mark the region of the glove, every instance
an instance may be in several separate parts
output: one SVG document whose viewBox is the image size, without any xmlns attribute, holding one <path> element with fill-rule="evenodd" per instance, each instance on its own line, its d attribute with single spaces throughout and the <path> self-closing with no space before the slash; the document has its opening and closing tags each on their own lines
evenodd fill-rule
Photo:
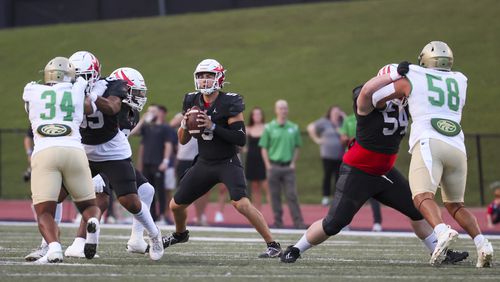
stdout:
<svg viewBox="0 0 500 282">
<path fill-rule="evenodd" d="M 98 80 L 94 85 L 92 89 L 91 94 L 92 95 L 94 94 L 98 96 L 102 96 L 104 93 L 106 91 L 108 82 L 105 80 Z"/>
<path fill-rule="evenodd" d="M 106 185 L 104 180 L 99 173 L 92 179 L 94 186 L 96 194 L 97 193 L 102 193 L 103 191 L 103 189 Z"/>
<path fill-rule="evenodd" d="M 398 74 L 402 76 L 406 76 L 406 75 L 409 71 L 409 66 L 411 63 L 407 61 L 404 61 L 400 62 L 397 68 L 397 70 Z"/>
</svg>

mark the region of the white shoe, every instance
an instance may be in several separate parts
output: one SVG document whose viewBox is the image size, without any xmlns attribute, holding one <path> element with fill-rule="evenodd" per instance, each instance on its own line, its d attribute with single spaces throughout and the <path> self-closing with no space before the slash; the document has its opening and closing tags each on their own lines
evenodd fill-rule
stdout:
<svg viewBox="0 0 500 282">
<path fill-rule="evenodd" d="M 372 229 L 373 232 L 381 232 L 383 229 L 380 223 L 374 223 Z"/>
<path fill-rule="evenodd" d="M 34 263 L 39 264 L 56 263 L 63 262 L 63 255 L 62 251 L 55 251 L 53 252 L 47 252 L 47 254 L 42 257 L 34 262 Z"/>
<path fill-rule="evenodd" d="M 86 228 L 87 232 L 86 239 L 84 247 L 84 256 L 88 259 L 92 259 L 96 255 L 97 249 L 100 230 L 99 220 L 97 218 L 93 217 L 87 221 L 87 225 Z"/>
<path fill-rule="evenodd" d="M 127 243 L 127 247 L 126 248 L 128 253 L 134 253 L 145 254 L 147 249 L 148 245 L 143 238 L 135 238 L 131 237 L 128 241 Z"/>
<path fill-rule="evenodd" d="M 224 222 L 224 217 L 222 213 L 218 211 L 217 211 L 215 215 L 214 220 L 215 223 L 219 223 Z"/>
<path fill-rule="evenodd" d="M 69 257 L 81 258 L 85 258 L 84 250 L 84 246 L 82 245 L 77 244 L 73 243 L 72 245 L 68 246 L 64 253 L 64 256 Z"/>
<path fill-rule="evenodd" d="M 157 226 L 158 230 L 158 234 L 154 237 L 150 237 L 150 245 L 149 254 L 151 259 L 156 261 L 161 259 L 164 253 L 164 251 L 162 237 L 160 229 Z"/>
<path fill-rule="evenodd" d="M 323 196 L 322 201 L 321 199 L 321 204 L 324 206 L 328 206 L 330 203 L 330 198 L 327 196 Z"/>
<path fill-rule="evenodd" d="M 478 256 L 476 267 L 480 268 L 485 267 L 492 267 L 493 253 L 493 249 L 491 244 L 486 238 L 482 246 L 477 250 Z"/>
<path fill-rule="evenodd" d="M 37 260 L 41 258 L 47 254 L 49 248 L 48 245 L 43 245 L 45 246 L 41 246 L 26 256 L 25 255 L 25 260 L 28 261 L 32 262 Z"/>
<path fill-rule="evenodd" d="M 81 213 L 77 213 L 76 217 L 73 219 L 73 223 L 80 223 L 80 222 L 82 218 L 82 217 Z"/>
<path fill-rule="evenodd" d="M 458 232 L 452 229 L 448 226 L 447 230 L 437 235 L 437 243 L 433 253 L 431 257 L 430 264 L 435 266 L 441 264 L 442 260 L 444 260 L 445 256 L 446 256 L 446 252 L 449 247 L 458 237 Z"/>
</svg>

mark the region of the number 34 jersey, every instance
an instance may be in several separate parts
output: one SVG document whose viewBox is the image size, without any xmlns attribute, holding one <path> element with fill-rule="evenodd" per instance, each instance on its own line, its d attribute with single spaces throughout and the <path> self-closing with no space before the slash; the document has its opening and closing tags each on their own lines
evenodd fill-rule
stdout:
<svg viewBox="0 0 500 282">
<path fill-rule="evenodd" d="M 80 125 L 83 119 L 83 114 L 85 94 L 85 89 L 88 83 L 80 77 L 74 84 L 70 83 L 58 83 L 51 86 L 38 84 L 33 82 L 29 83 L 25 86 L 23 96 L 34 136 L 34 148 L 33 155 L 46 148 L 56 146 L 61 146 L 83 148 L 81 144 L 81 136 L 79 130 Z"/>
<path fill-rule="evenodd" d="M 407 77 L 413 87 L 408 98 L 409 109 L 412 120 L 409 144 L 411 152 L 415 144 L 422 139 L 432 138 L 441 140 L 459 149 L 465 154 L 464 135 L 460 128 L 460 124 L 462 113 L 466 98 L 467 79 L 461 72 L 445 71 L 425 68 L 415 65 L 411 65 Z M 453 136 L 448 136 L 438 132 L 433 126 L 431 121 L 434 119 L 453 121 L 461 131 Z"/>
</svg>

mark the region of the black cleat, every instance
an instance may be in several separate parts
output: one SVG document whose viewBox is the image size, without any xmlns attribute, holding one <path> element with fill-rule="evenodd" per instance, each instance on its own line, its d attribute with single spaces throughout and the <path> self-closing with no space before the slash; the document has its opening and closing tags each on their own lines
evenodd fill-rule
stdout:
<svg viewBox="0 0 500 282">
<path fill-rule="evenodd" d="M 290 245 L 290 247 L 289 245 L 283 254 L 282 254 L 281 258 L 281 262 L 288 263 L 294 263 L 300 256 L 300 250 L 292 245 Z"/>
<path fill-rule="evenodd" d="M 172 245 L 179 243 L 183 243 L 188 242 L 189 238 L 189 231 L 187 230 L 183 232 L 179 234 L 180 233 L 173 232 L 167 235 L 162 237 L 162 240 L 164 249 L 167 248 Z"/>
<path fill-rule="evenodd" d="M 261 258 L 271 258 L 280 257 L 282 253 L 282 250 L 280 244 L 274 241 L 272 242 L 267 244 L 267 247 L 265 251 L 257 257 Z"/>
<path fill-rule="evenodd" d="M 466 259 L 469 255 L 469 253 L 465 251 L 464 252 L 456 251 L 455 251 L 448 249 L 446 252 L 446 256 L 444 260 L 443 259 L 442 264 L 454 264 L 462 261 Z"/>
</svg>

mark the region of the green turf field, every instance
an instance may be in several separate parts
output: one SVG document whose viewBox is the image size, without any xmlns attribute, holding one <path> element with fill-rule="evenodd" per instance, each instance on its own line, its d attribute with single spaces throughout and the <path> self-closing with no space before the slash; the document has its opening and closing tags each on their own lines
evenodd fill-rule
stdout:
<svg viewBox="0 0 500 282">
<path fill-rule="evenodd" d="M 500 44 L 499 29 L 500 0 L 363 0 L 281 6 L 172 16 L 9 29 L 0 31 L 0 76 L 3 80 L 0 85 L 4 106 L 0 114 L 0 128 L 26 128 L 28 123 L 21 99 L 22 89 L 27 82 L 43 78 L 39 72 L 51 57 L 63 55 L 68 56 L 81 49 L 92 51 L 102 62 L 104 75 L 119 67 L 128 66 L 139 69 L 147 81 L 149 102 L 166 104 L 172 114 L 180 111 L 183 94 L 193 90 L 193 71 L 197 63 L 206 57 L 217 58 L 228 70 L 226 79 L 232 83 L 225 89 L 243 94 L 248 109 L 255 106 L 262 106 L 269 120 L 273 114 L 273 103 L 282 97 L 290 102 L 290 120 L 297 122 L 304 131 L 307 124 L 322 116 L 331 104 L 340 105 L 346 112 L 351 113 L 351 89 L 376 74 L 379 68 L 385 64 L 405 60 L 415 61 L 422 47 L 431 40 L 442 40 L 448 42 L 455 54 L 455 68 L 469 76 L 468 96 L 462 123 L 465 133 L 498 133 L 498 68 Z M 22 146 L 22 136 L 5 135 L 2 140 L 2 198 L 29 198 L 29 189 L 20 181 L 26 162 Z M 298 188 L 302 202 L 319 203 L 321 187 L 321 164 L 318 147 L 306 138 L 298 164 Z M 498 177 L 500 152 L 497 138 L 488 141 L 490 150 L 484 152 L 485 180 L 488 184 Z M 474 140 L 468 140 L 470 166 L 468 204 L 478 205 L 478 182 Z M 397 163 L 405 172 L 408 166 L 406 150 L 407 146 L 405 140 L 401 146 L 402 161 Z"/>
<path fill-rule="evenodd" d="M 142 255 L 126 253 L 124 246 L 129 234 L 129 229 L 111 229 L 104 227 L 101 231 L 101 242 L 98 252 L 102 257 L 93 260 L 79 259 L 67 259 L 59 265 L 36 265 L 24 262 L 23 258 L 39 241 L 39 236 L 36 226 L 15 227 L 2 224 L 0 228 L 0 274 L 3 281 L 68 281 L 72 278 L 76 281 L 433 281 L 437 280 L 458 281 L 470 281 L 474 279 L 484 281 L 497 281 L 500 274 L 498 267 L 487 269 L 478 269 L 474 267 L 476 258 L 475 249 L 471 240 L 462 238 L 457 241 L 455 248 L 468 251 L 472 254 L 467 260 L 457 265 L 433 267 L 428 264 L 429 256 L 422 243 L 412 235 L 405 234 L 396 236 L 390 233 L 382 233 L 378 236 L 371 236 L 367 233 L 344 232 L 340 235 L 307 252 L 294 264 L 285 264 L 276 259 L 257 259 L 257 255 L 263 251 L 265 245 L 254 231 L 246 229 L 192 229 L 190 242 L 169 247 L 160 261 L 154 262 Z M 284 246 L 294 243 L 301 236 L 302 231 L 289 232 L 282 230 L 275 237 Z M 61 234 L 63 245 L 68 245 L 75 231 L 74 227 L 64 227 Z M 500 239 L 492 239 L 494 247 L 500 246 Z M 163 229 L 164 235 L 169 231 Z"/>
</svg>

